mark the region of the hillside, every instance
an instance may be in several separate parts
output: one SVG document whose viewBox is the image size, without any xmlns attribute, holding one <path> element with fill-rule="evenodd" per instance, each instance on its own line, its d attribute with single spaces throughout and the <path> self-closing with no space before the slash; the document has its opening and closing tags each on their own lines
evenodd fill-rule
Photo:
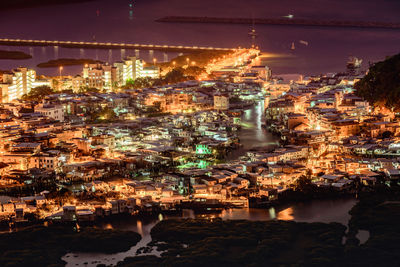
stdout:
<svg viewBox="0 0 400 267">
<path fill-rule="evenodd" d="M 383 106 L 390 109 L 396 110 L 400 110 L 400 54 L 397 54 L 373 65 L 369 70 L 368 74 L 355 85 L 356 90 L 356 94 L 367 100 L 371 104 L 375 106 Z"/>
</svg>

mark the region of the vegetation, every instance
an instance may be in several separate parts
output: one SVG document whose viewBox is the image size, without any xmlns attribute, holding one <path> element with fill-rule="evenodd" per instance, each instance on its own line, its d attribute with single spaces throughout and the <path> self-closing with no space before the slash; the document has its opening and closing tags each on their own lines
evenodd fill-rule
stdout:
<svg viewBox="0 0 400 267">
<path fill-rule="evenodd" d="M 51 60 L 47 62 L 41 63 L 38 64 L 37 67 L 42 68 L 50 68 L 64 66 L 72 66 L 90 64 L 97 63 L 101 63 L 101 61 L 90 59 L 75 59 L 65 58 L 61 58 L 59 59 Z"/>
<path fill-rule="evenodd" d="M 51 227 L 35 226 L 17 232 L 0 235 L 0 266 L 36 266 L 40 267 L 49 266 L 64 266 L 65 264 L 60 258 L 69 252 L 87 252 L 114 253 L 128 250 L 133 246 L 141 239 L 140 235 L 134 232 L 127 231 L 107 230 L 103 230 L 92 228 L 85 228 L 78 232 L 71 227 Z"/>
<path fill-rule="evenodd" d="M 147 88 L 151 87 L 154 81 L 155 80 L 149 77 L 141 77 L 134 80 L 130 79 L 126 81 L 126 85 L 123 87 L 126 89 L 134 89 Z"/>
<path fill-rule="evenodd" d="M 368 73 L 365 77 L 355 84 L 355 88 L 357 89 L 356 94 L 369 101 L 373 106 L 380 106 L 395 110 L 400 110 L 400 54 L 390 57 L 383 61 L 375 64 L 370 68 Z"/>
<path fill-rule="evenodd" d="M 352 217 L 349 223 L 349 232 L 347 242 L 347 249 L 346 260 L 351 261 L 356 266 L 376 266 L 382 264 L 386 266 L 397 266 L 400 261 L 400 233 L 398 228 L 400 221 L 400 190 L 398 186 L 390 188 L 382 185 L 375 194 L 367 193 L 360 194 L 360 201 L 354 206 L 350 212 Z M 370 236 L 365 244 L 359 245 L 356 235 L 359 230 L 365 230 L 369 232 Z"/>
<path fill-rule="evenodd" d="M 108 107 L 104 107 L 104 108 L 98 111 L 91 114 L 91 121 L 95 123 L 100 122 L 109 122 L 117 120 L 118 118 L 117 114 L 116 114 L 112 108 Z"/>
<path fill-rule="evenodd" d="M 180 67 L 173 69 L 167 73 L 164 77 L 156 79 L 151 78 L 147 77 L 143 78 L 138 78 L 135 80 L 128 80 L 126 84 L 122 89 L 134 89 L 147 88 L 155 86 L 162 86 L 186 81 L 195 79 L 195 77 L 188 74 L 191 73 L 198 72 L 200 68 L 189 68 L 185 69 Z"/>
<path fill-rule="evenodd" d="M 32 57 L 32 56 L 21 51 L 10 51 L 0 50 L 0 59 L 15 60 L 20 60 L 31 59 Z"/>
<path fill-rule="evenodd" d="M 329 264 L 330 260 L 343 253 L 341 242 L 346 228 L 338 223 L 327 224 L 319 223 L 301 223 L 280 221 L 258 222 L 240 220 L 236 221 L 224 221 L 219 219 L 214 221 L 184 219 L 186 220 L 172 220 L 162 221 L 153 228 L 151 232 L 154 244 L 158 244 L 159 249 L 166 250 L 159 259 L 152 257 L 139 257 L 127 259 L 118 266 L 148 266 L 152 265 L 165 266 L 277 266 L 281 265 L 286 266 L 293 264 L 310 266 L 325 263 Z"/>
<path fill-rule="evenodd" d="M 51 88 L 48 86 L 40 86 L 38 87 L 32 88 L 30 92 L 29 93 L 22 96 L 23 101 L 24 100 L 33 101 L 40 101 L 46 97 L 47 96 L 55 93 L 55 91 Z"/>
<path fill-rule="evenodd" d="M 345 235 L 346 226 L 336 223 L 301 223 L 290 221 L 271 221 L 267 222 L 247 221 L 223 221 L 219 219 L 212 221 L 187 219 L 162 221 L 153 228 L 151 232 L 153 240 L 150 246 L 157 246 L 159 250 L 164 251 L 159 258 L 152 256 L 140 256 L 126 259 L 119 263 L 119 267 L 142 266 L 361 266 L 374 266 L 382 264 L 386 266 L 397 266 L 400 261 L 400 235 L 398 229 L 400 218 L 400 188 L 382 186 L 375 193 L 361 194 L 359 203 L 355 205 L 350 212 L 352 217 L 349 223 L 349 230 L 345 243 L 341 242 Z M 356 237 L 358 230 L 369 230 L 370 236 L 366 243 L 360 245 L 359 241 Z M 302 182 L 304 187 L 308 187 L 308 182 L 305 176 Z"/>
<path fill-rule="evenodd" d="M 93 87 L 85 86 L 81 86 L 79 89 L 78 93 L 98 93 L 101 91 L 98 89 Z"/>
</svg>

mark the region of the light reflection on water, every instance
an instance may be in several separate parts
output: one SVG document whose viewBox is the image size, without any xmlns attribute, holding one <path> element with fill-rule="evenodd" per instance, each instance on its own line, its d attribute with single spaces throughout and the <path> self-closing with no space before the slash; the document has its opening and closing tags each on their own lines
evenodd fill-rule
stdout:
<svg viewBox="0 0 400 267">
<path fill-rule="evenodd" d="M 293 214 L 293 210 L 290 206 L 290 208 L 285 209 L 278 213 L 277 219 L 280 220 L 294 220 Z"/>
</svg>

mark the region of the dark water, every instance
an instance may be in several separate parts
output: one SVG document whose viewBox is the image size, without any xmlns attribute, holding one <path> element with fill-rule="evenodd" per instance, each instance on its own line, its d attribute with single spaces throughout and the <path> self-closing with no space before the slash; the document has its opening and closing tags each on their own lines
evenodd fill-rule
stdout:
<svg viewBox="0 0 400 267">
<path fill-rule="evenodd" d="M 156 23 L 155 19 L 169 15 L 215 16 L 226 17 L 280 17 L 291 13 L 296 18 L 400 22 L 400 0 L 349 0 L 345 1 L 319 0 L 271 0 L 267 1 L 255 0 L 202 0 L 99 0 L 85 3 L 0 11 L 1 37 L 7 38 L 91 41 L 94 36 L 97 41 L 189 45 L 226 47 L 249 46 L 251 42 L 248 35 L 251 25 L 229 25 Z M 276 74 L 292 73 L 313 74 L 341 71 L 344 67 L 348 56 L 352 55 L 363 58 L 365 68 L 369 61 L 381 60 L 386 56 L 400 52 L 400 31 L 375 29 L 355 29 L 256 25 L 258 36 L 257 43 L 263 51 L 279 56 L 266 60 Z M 0 69 L 9 69 L 23 64 L 33 68 L 38 63 L 58 57 L 83 57 L 96 58 L 106 61 L 113 61 L 121 59 L 121 51 L 114 49 L 110 55 L 108 50 L 91 50 L 69 49 L 48 47 L 44 49 L 39 47 L 35 48 L 24 47 L 20 49 L 34 55 L 33 60 L 13 61 L 0 61 Z M 64 68 L 65 73 L 79 73 L 80 67 Z M 46 69 L 39 72 L 56 75 L 58 70 Z M 150 59 L 149 52 L 142 51 L 140 55 L 146 60 Z M 161 62 L 164 54 L 154 52 Z M 294 51 L 289 50 L 293 41 L 296 47 Z M 308 41 L 309 45 L 301 45 L 300 40 Z M 131 10 L 127 4 L 134 3 Z M 132 50 L 124 54 L 135 54 Z M 169 57 L 177 55 L 170 53 Z"/>
<path fill-rule="evenodd" d="M 323 222 L 327 223 L 334 222 L 338 222 L 347 225 L 350 216 L 348 213 L 357 201 L 353 199 L 337 199 L 335 200 L 321 200 L 295 204 L 278 210 L 274 208 L 266 209 L 232 209 L 224 211 L 220 214 L 210 215 L 199 215 L 195 216 L 191 211 L 184 211 L 183 218 L 214 218 L 219 217 L 225 220 L 232 220 L 243 219 L 257 221 L 267 221 L 276 219 L 281 220 L 292 220 L 302 222 Z M 109 255 L 105 254 L 91 253 L 70 253 L 62 258 L 67 262 L 67 267 L 71 266 L 95 266 L 101 262 L 107 265 L 114 264 L 122 260 L 126 257 L 135 255 L 137 249 L 144 246 L 151 241 L 150 231 L 153 226 L 161 220 L 169 218 L 160 216 L 158 220 L 149 221 L 147 222 L 140 221 L 131 222 L 121 221 L 103 225 L 104 228 L 111 228 L 135 231 L 142 235 L 142 239 L 139 244 L 132 248 L 128 251 Z M 160 256 L 160 252 L 153 251 L 148 254 Z M 86 261 L 87 265 L 84 264 Z"/>
<path fill-rule="evenodd" d="M 248 109 L 245 109 L 241 118 L 242 127 L 239 133 L 239 137 L 244 149 L 248 150 L 249 149 L 260 147 L 273 146 L 277 144 L 279 139 L 271 133 L 261 126 L 264 119 L 263 115 L 264 109 L 264 101 L 258 101 L 255 105 Z"/>
<path fill-rule="evenodd" d="M 276 136 L 269 132 L 262 126 L 262 122 L 265 120 L 263 115 L 264 109 L 264 101 L 258 101 L 255 105 L 249 108 L 244 110 L 241 119 L 241 129 L 238 133 L 238 137 L 242 146 L 238 149 L 230 153 L 227 158 L 229 160 L 237 159 L 241 156 L 245 155 L 247 151 L 252 150 L 250 149 L 265 148 L 272 149 L 278 145 L 279 145 L 279 137 Z"/>
</svg>

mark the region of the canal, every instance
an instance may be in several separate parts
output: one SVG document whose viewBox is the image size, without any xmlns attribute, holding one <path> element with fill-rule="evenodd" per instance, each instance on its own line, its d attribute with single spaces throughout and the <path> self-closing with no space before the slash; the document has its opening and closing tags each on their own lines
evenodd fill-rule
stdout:
<svg viewBox="0 0 400 267">
<path fill-rule="evenodd" d="M 262 125 L 264 118 L 263 114 L 264 112 L 264 100 L 258 101 L 252 106 L 248 108 L 243 110 L 243 113 L 241 117 L 241 129 L 238 134 L 238 137 L 242 146 L 228 155 L 227 160 L 232 160 L 237 159 L 241 156 L 245 155 L 248 151 L 252 150 L 263 149 L 272 149 L 279 145 L 279 138 L 266 130 Z"/>
</svg>

